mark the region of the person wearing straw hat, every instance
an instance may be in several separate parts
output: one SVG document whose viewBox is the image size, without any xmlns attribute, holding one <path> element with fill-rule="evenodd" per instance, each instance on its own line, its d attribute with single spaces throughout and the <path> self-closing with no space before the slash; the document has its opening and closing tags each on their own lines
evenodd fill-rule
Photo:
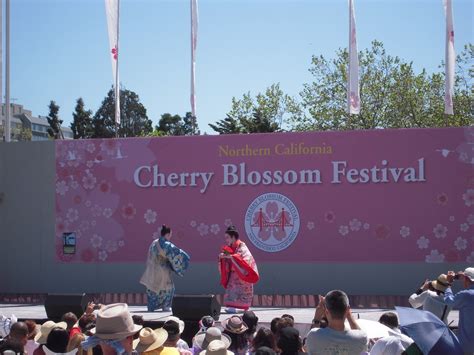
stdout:
<svg viewBox="0 0 474 355">
<path fill-rule="evenodd" d="M 81 343 L 83 350 L 87 350 L 96 346 L 100 345 L 103 355 L 120 355 L 124 353 L 131 353 L 133 349 L 133 336 L 141 330 L 143 326 L 134 324 L 132 317 L 128 309 L 127 303 L 117 303 L 104 306 L 98 311 L 96 322 L 96 327 L 90 330 L 92 335 Z"/>
<path fill-rule="evenodd" d="M 133 344 L 134 350 L 140 354 L 151 355 L 179 355 L 179 352 L 176 348 L 166 347 L 164 345 L 168 337 L 168 333 L 165 329 L 161 328 L 154 330 L 148 327 L 145 327 L 140 331 L 138 339 L 134 340 Z"/>
<path fill-rule="evenodd" d="M 47 338 L 52 329 L 57 328 L 67 329 L 67 325 L 66 322 L 62 322 L 56 323 L 53 321 L 47 321 L 41 325 L 39 332 L 37 333 L 35 337 L 35 341 L 41 345 L 42 345 L 46 344 L 47 340 Z"/>
<path fill-rule="evenodd" d="M 193 353 L 198 354 L 202 351 L 207 349 L 208 345 L 214 340 L 221 340 L 226 344 L 226 348 L 229 348 L 231 341 L 230 337 L 227 335 L 222 333 L 220 329 L 216 327 L 210 327 L 204 332 L 199 333 L 194 337 L 193 342 L 194 346 L 193 347 Z"/>
<path fill-rule="evenodd" d="M 219 340 L 214 340 L 208 345 L 207 349 L 201 352 L 200 355 L 234 355 L 234 352 L 228 350 L 225 343 L 223 341 Z"/>
<path fill-rule="evenodd" d="M 434 314 L 444 322 L 446 325 L 448 321 L 447 319 L 452 307 L 445 302 L 444 298 L 444 294 L 449 284 L 446 274 L 441 274 L 435 281 L 426 280 L 420 289 L 419 289 L 409 297 L 409 302 L 413 308 L 421 308 Z"/>
<path fill-rule="evenodd" d="M 160 309 L 167 312 L 171 310 L 172 301 L 175 291 L 175 287 L 172 278 L 172 273 L 183 276 L 189 265 L 190 257 L 184 250 L 180 249 L 170 242 L 172 236 L 172 232 L 170 227 L 163 225 L 160 233 L 160 237 L 152 242 L 149 248 L 147 260 L 146 269 L 139 282 L 146 287 L 147 301 L 147 307 L 150 312 Z"/>
<path fill-rule="evenodd" d="M 229 226 L 225 233 L 225 244 L 219 256 L 219 268 L 221 279 L 221 285 L 225 288 L 224 301 L 227 313 L 237 313 L 236 309 L 240 309 L 247 310 L 251 305 L 253 298 L 253 285 L 259 281 L 259 275 L 257 266 L 255 260 L 252 255 L 246 244 L 239 239 L 239 233 L 234 226 Z"/>
</svg>

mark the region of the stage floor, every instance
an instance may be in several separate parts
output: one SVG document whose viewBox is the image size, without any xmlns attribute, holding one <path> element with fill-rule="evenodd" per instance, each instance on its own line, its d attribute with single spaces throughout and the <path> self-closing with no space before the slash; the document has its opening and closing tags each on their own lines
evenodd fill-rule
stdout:
<svg viewBox="0 0 474 355">
<path fill-rule="evenodd" d="M 282 307 L 274 308 L 252 307 L 251 310 L 254 311 L 259 319 L 259 324 L 263 326 L 269 327 L 271 320 L 284 314 L 291 314 L 295 319 L 295 327 L 299 329 L 300 333 L 304 334 L 308 332 L 314 315 L 314 308 L 286 308 Z M 47 316 L 43 305 L 31 304 L 0 304 L 0 314 L 8 317 L 14 314 L 17 318 L 22 319 L 45 320 Z M 133 315 L 137 314 L 142 315 L 145 321 L 161 321 L 172 314 L 169 312 L 148 312 L 145 306 L 129 306 L 129 310 Z M 388 311 L 394 311 L 389 309 L 353 309 L 352 312 L 357 318 L 377 321 L 382 314 Z M 459 314 L 457 310 L 454 310 L 449 313 L 448 319 L 451 327 L 457 327 Z M 231 316 L 222 312 L 218 321 L 221 321 Z"/>
</svg>

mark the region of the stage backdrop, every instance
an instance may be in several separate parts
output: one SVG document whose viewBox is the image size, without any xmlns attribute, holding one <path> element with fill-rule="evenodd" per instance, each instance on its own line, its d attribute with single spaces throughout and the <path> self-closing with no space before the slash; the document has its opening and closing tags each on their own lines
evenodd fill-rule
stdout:
<svg viewBox="0 0 474 355">
<path fill-rule="evenodd" d="M 215 262 L 223 242 L 225 229 L 230 225 L 236 226 L 258 262 L 343 263 L 474 262 L 474 128 L 450 128 L 445 129 L 413 129 L 312 133 L 294 133 L 61 141 L 56 141 L 56 256 L 59 261 L 77 263 L 144 262 L 149 243 L 158 236 L 162 223 L 173 228 L 173 242 L 190 253 L 192 262 Z"/>
</svg>

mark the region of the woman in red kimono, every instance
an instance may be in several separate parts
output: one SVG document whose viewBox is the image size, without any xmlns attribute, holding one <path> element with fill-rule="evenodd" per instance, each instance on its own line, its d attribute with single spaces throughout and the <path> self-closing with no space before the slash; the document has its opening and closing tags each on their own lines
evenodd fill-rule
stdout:
<svg viewBox="0 0 474 355">
<path fill-rule="evenodd" d="M 227 313 L 236 313 L 236 308 L 246 310 L 251 306 L 253 296 L 253 284 L 259 281 L 259 276 L 257 266 L 253 257 L 245 243 L 239 239 L 239 234 L 234 226 L 230 226 L 225 233 L 225 241 L 226 245 L 219 256 L 219 268 L 221 276 L 221 284 L 226 289 L 224 297 L 224 303 Z"/>
</svg>

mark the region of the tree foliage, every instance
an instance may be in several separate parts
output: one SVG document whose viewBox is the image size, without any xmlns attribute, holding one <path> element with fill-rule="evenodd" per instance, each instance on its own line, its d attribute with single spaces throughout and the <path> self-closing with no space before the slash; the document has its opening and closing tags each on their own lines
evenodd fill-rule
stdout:
<svg viewBox="0 0 474 355">
<path fill-rule="evenodd" d="M 55 139 L 63 139 L 64 137 L 61 128 L 63 121 L 59 119 L 59 114 L 58 116 L 59 109 L 60 107 L 52 100 L 49 105 L 49 113 L 47 117 L 46 116 L 48 123 L 50 126 L 47 131 L 50 138 Z"/>
<path fill-rule="evenodd" d="M 187 112 L 183 118 L 179 114 L 171 115 L 170 113 L 166 113 L 162 115 L 157 126 L 155 127 L 155 131 L 161 132 L 162 135 L 166 135 L 179 136 L 187 135 L 200 134 L 195 118 L 192 116 L 191 112 Z M 196 132 L 193 130 L 196 129 Z"/>
<path fill-rule="evenodd" d="M 303 90 L 300 94 L 301 100 L 300 105 L 292 107 L 292 115 L 288 122 L 294 130 L 330 130 L 419 127 L 460 126 L 472 124 L 474 118 L 472 84 L 472 72 L 466 73 L 465 67 L 474 58 L 472 45 L 466 46 L 462 54 L 458 56 L 455 86 L 454 105 L 454 116 L 444 116 L 444 72 L 428 74 L 426 70 L 416 73 L 413 64 L 387 54 L 381 42 L 374 41 L 371 48 L 359 52 L 360 72 L 360 89 L 361 111 L 359 115 L 351 115 L 347 114 L 346 88 L 348 61 L 348 53 L 346 49 L 338 49 L 335 59 L 327 59 L 322 56 L 313 56 L 310 71 L 314 79 L 312 83 L 304 84 Z"/>
<path fill-rule="evenodd" d="M 120 89 L 120 116 L 121 122 L 118 128 L 118 137 L 133 137 L 147 135 L 153 131 L 152 125 L 152 121 L 148 119 L 146 108 L 140 101 L 138 96 L 135 92 L 125 89 Z M 114 92 L 113 88 L 109 90 L 100 107 L 95 114 L 92 121 L 93 130 L 92 135 L 93 138 L 108 138 L 115 137 L 115 103 Z"/>
<path fill-rule="evenodd" d="M 75 110 L 73 113 L 73 121 L 71 124 L 71 128 L 73 132 L 74 139 L 81 139 L 88 138 L 92 137 L 93 133 L 92 118 L 92 110 L 85 110 L 84 102 L 82 98 L 78 98 L 76 104 Z"/>
</svg>

